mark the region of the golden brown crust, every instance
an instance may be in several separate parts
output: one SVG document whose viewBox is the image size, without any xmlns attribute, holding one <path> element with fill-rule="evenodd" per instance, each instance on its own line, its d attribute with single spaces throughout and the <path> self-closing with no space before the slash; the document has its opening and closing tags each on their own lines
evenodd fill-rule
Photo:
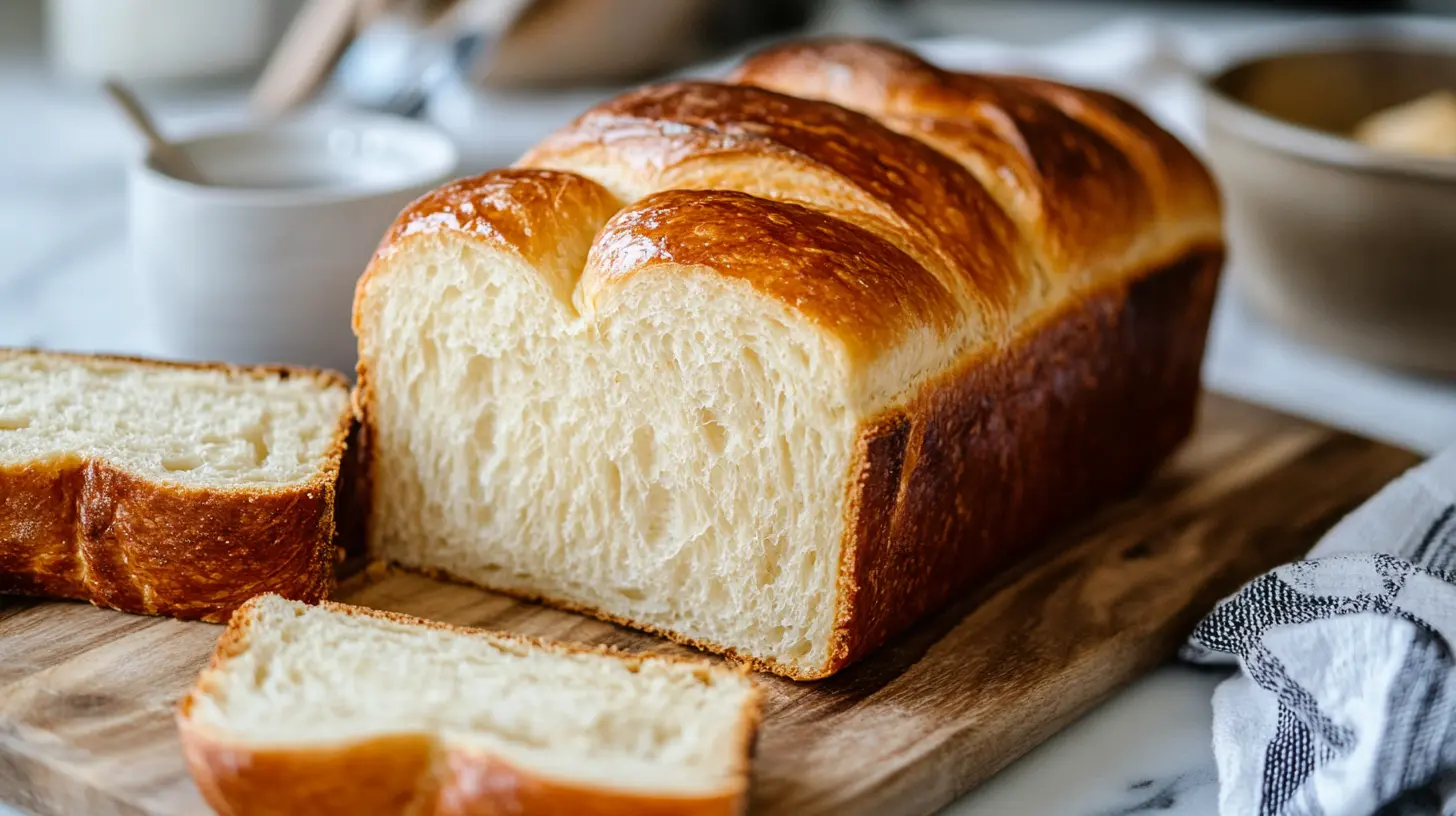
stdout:
<svg viewBox="0 0 1456 816">
<path fill-rule="evenodd" d="M 414 814 L 435 812 L 419 808 L 423 787 L 433 782 L 434 740 L 422 735 L 381 736 L 364 742 L 310 749 L 264 749 L 234 745 L 191 722 L 184 708 L 177 719 L 184 758 L 203 799 L 219 816 L 291 816 L 295 814 Z"/>
<path fill-rule="evenodd" d="M 447 229 L 472 234 L 502 243 L 520 254 L 533 258 L 557 250 L 557 242 L 545 237 L 574 233 L 582 219 L 582 211 L 603 210 L 607 217 L 622 205 L 597 183 L 575 174 L 541 170 L 498 169 L 444 184 L 413 202 L 392 225 L 379 246 L 381 254 L 391 254 L 399 241 L 407 236 Z"/>
<path fill-rule="evenodd" d="M 1017 555 L 1056 524 L 1121 493 L 1156 467 L 1189 430 L 1223 239 L 1218 191 L 1206 168 L 1185 146 L 1128 103 L 1107 94 L 1029 78 L 982 76 L 944 71 L 899 48 L 867 41 L 793 42 L 750 57 L 734 76 L 743 86 L 680 82 L 636 91 L 594 109 L 529 152 L 518 166 L 581 173 L 633 204 L 604 222 L 576 296 L 589 305 L 650 264 L 692 266 L 740 281 L 796 310 L 856 351 L 858 363 L 888 355 L 908 331 L 931 330 L 947 340 L 903 367 L 905 390 L 886 399 L 894 406 L 862 425 L 855 469 L 847 477 L 838 617 L 831 661 L 822 666 L 792 667 L 549 598 L 538 599 L 661 634 L 800 680 L 829 675 Z"/>
<path fill-rule="evenodd" d="M 542 170 L 499 169 L 448 183 L 418 199 L 402 212 L 381 241 L 376 257 L 356 286 L 356 305 L 360 300 L 377 268 L 410 239 L 446 230 L 468 235 L 526 257 L 553 294 L 569 305 L 593 237 L 602 224 L 623 205 L 599 184 L 576 174 Z M 359 316 L 356 308 L 355 327 L 357 332 Z"/>
<path fill-rule="evenodd" d="M 223 489 L 158 481 L 139 476 L 102 459 L 72 458 L 0 466 L 0 593 L 77 599 L 125 611 L 222 622 L 245 600 L 264 591 L 311 602 L 326 597 L 333 585 L 335 556 L 335 498 L 340 490 L 353 491 L 339 469 L 354 419 L 345 411 L 334 430 L 325 468 L 308 481 Z M 292 367 L 181 363 L 112 356 L 97 357 L 43 352 L 46 356 L 84 361 L 104 360 L 130 365 L 224 371 L 254 378 L 308 377 L 327 387 L 348 388 L 343 376 L 333 372 Z M 5 356 L 42 353 L 0 349 Z"/>
<path fill-rule="evenodd" d="M 869 117 L 835 105 L 742 86 L 685 82 L 647 87 L 602 104 L 547 139 L 519 161 L 519 166 L 578 168 L 604 164 L 632 167 L 650 192 L 677 188 L 728 190 L 799 203 L 869 227 L 924 266 L 914 274 L 937 278 L 953 306 L 1000 330 L 1031 283 L 1022 240 L 1000 207 L 962 167 L 918 140 L 895 133 Z M 776 248 L 766 245 L 739 258 L 744 267 L 774 259 Z M 867 301 L 882 305 L 873 292 L 866 292 Z"/>
<path fill-rule="evenodd" d="M 670 191 L 656 193 L 623 210 L 607 222 L 592 247 L 586 274 L 596 290 L 609 289 L 648 266 L 707 268 L 726 278 L 743 280 L 762 294 L 796 304 L 801 313 L 869 358 L 914 328 L 931 328 L 943 337 L 957 326 L 956 314 L 943 286 L 902 251 L 865 229 L 805 207 L 729 191 Z"/>
<path fill-rule="evenodd" d="M 488 752 L 463 746 L 443 747 L 425 735 L 390 735 L 342 745 L 302 749 L 264 749 L 234 745 L 183 718 L 178 721 L 185 760 L 205 801 L 221 816 L 292 816 L 305 813 L 320 816 L 496 816 L 503 814 L 538 816 L 732 816 L 743 812 L 744 795 L 738 792 L 698 798 L 660 797 L 566 784 L 527 772 Z"/>
<path fill-rule="evenodd" d="M 581 814 L 585 816 L 671 816 L 729 816 L 743 812 L 748 780 L 748 760 L 761 715 L 761 693 L 750 678 L 750 694 L 736 739 L 741 763 L 734 782 L 719 792 L 689 797 L 614 790 L 547 778 L 515 765 L 481 747 L 451 743 L 427 734 L 379 735 L 352 742 L 310 747 L 261 746 L 238 743 L 196 721 L 191 714 L 197 695 L 205 694 L 214 673 L 245 648 L 253 612 L 258 598 L 238 608 L 218 644 L 210 664 L 178 706 L 177 719 L 185 760 L 205 801 L 222 816 L 281 816 L 299 813 L 347 816 L 493 816 L 497 814 Z M 627 661 L 662 661 L 702 667 L 704 671 L 722 672 L 723 668 L 702 660 L 659 655 L 634 655 L 608 647 L 573 644 L 445 624 L 382 610 L 325 602 L 319 605 L 334 611 L 519 644 L 525 648 L 604 655 Z"/>
<path fill-rule="evenodd" d="M 966 74 L 943 70 L 896 46 L 871 40 L 827 40 L 791 42 L 754 54 L 733 72 L 733 81 L 843 105 L 873 116 L 893 129 L 934 146 L 969 169 L 1007 211 L 1042 254 L 1051 275 L 1076 276 L 1111 266 L 1114 273 L 1126 273 L 1125 257 L 1149 236 L 1148 224 L 1184 222 L 1205 236 L 1219 233 L 1219 203 L 1211 176 L 1190 151 L 1135 107 L 1109 94 L 1026 77 Z"/>
<path fill-rule="evenodd" d="M 1193 426 L 1206 335 L 1223 258 L 1221 246 L 1201 248 L 1126 285 L 1108 288 L 1064 310 L 1006 353 L 974 360 L 925 387 L 910 402 L 864 423 L 847 505 L 847 539 L 842 551 L 839 604 L 830 664 L 812 676 L 826 676 L 853 662 L 923 615 L 1024 555 L 1037 541 L 1058 526 L 1134 488 L 1186 438 Z"/>
</svg>

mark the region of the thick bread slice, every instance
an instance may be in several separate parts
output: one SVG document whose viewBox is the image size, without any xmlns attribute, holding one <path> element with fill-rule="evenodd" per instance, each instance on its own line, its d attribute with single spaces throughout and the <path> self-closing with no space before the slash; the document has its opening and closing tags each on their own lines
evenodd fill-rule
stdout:
<svg viewBox="0 0 1456 816">
<path fill-rule="evenodd" d="M 0 349 L 0 592 L 78 599 L 131 612 L 222 621 L 249 597 L 267 591 L 302 600 L 321 600 L 333 586 L 337 499 L 342 459 L 353 422 L 348 383 L 336 373 L 295 368 L 176 364 L 134 359 Z"/>
<path fill-rule="evenodd" d="M 179 706 L 178 719 L 186 761 L 206 801 L 224 816 L 484 814 L 734 814 L 743 810 L 750 750 L 759 717 L 759 694 L 746 672 L 704 662 L 625 654 L 461 628 L 343 604 L 306 605 L 264 595 L 239 608 L 218 646 L 213 662 Z"/>
<path fill-rule="evenodd" d="M 423 198 L 398 218 L 357 289 L 354 320 L 360 343 L 360 404 L 375 487 L 369 544 L 381 558 L 673 636 L 800 680 L 831 674 L 1020 555 L 1054 527 L 1136 486 L 1188 435 L 1194 417 L 1204 341 L 1224 252 L 1219 197 L 1209 173 L 1189 150 L 1128 104 L 1102 93 L 1028 79 L 948 73 L 892 46 L 864 42 L 792 43 L 749 59 L 734 84 L 684 82 L 643 88 L 598 106 L 541 143 L 512 168 L 452 183 Z"/>
</svg>

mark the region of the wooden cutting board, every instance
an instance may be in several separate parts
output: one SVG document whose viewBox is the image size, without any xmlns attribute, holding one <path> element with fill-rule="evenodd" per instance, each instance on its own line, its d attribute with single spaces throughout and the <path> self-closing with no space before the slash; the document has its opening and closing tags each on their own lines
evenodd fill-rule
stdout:
<svg viewBox="0 0 1456 816">
<path fill-rule="evenodd" d="M 1203 612 L 1254 574 L 1304 553 L 1329 526 L 1418 459 L 1415 455 L 1222 398 L 1209 397 L 1198 434 L 1140 495 L 1061 535 L 1012 573 L 900 637 L 865 662 L 823 682 L 804 684 L 765 676 L 766 716 L 758 745 L 752 794 L 754 814 L 929 814 L 984 780 L 1125 684 L 1167 659 Z M 207 812 L 184 769 L 173 727 L 172 707 L 204 664 L 221 629 L 217 626 L 131 616 L 85 605 L 0 598 L 0 798 L 42 814 L 187 814 Z M 363 574 L 344 582 L 342 600 L 446 621 L 638 650 L 684 652 L 684 648 L 597 621 L 405 573 Z"/>
</svg>

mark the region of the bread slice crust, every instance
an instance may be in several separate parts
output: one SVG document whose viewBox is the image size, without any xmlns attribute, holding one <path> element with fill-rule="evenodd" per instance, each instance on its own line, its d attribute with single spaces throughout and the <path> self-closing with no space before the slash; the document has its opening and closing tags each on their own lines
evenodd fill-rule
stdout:
<svg viewBox="0 0 1456 816">
<path fill-rule="evenodd" d="M 180 701 L 176 716 L 185 759 L 204 800 L 222 816 L 278 816 L 301 813 L 346 816 L 486 816 L 494 814 L 609 816 L 731 816 L 745 810 L 750 756 L 760 722 L 760 691 L 754 685 L 736 736 L 735 755 L 742 758 L 728 786 L 704 796 L 661 795 L 588 786 L 542 776 L 479 747 L 446 743 L 435 735 L 419 733 L 382 735 L 341 744 L 307 747 L 240 745 L 195 720 L 191 714 L 197 696 L 206 692 L 211 674 L 223 670 L 230 659 L 247 648 L 248 627 L 256 600 L 236 610 L 207 667 L 192 691 Z M 660 655 L 642 656 L 603 646 L 585 646 L 446 624 L 391 612 L 325 601 L 317 605 L 332 611 L 456 633 L 511 641 L 528 647 L 608 656 L 630 661 L 645 659 L 708 666 L 704 660 Z"/>
<path fill-rule="evenodd" d="M 355 419 L 346 407 L 333 428 L 324 467 L 305 481 L 222 488 L 161 481 L 135 474 L 102 458 L 71 456 L 45 461 L 0 465 L 0 593 L 81 600 L 126 612 L 223 622 L 247 599 L 267 591 L 295 600 L 314 601 L 327 597 L 334 585 L 336 529 L 357 529 L 357 523 L 335 517 L 339 495 L 355 496 L 343 460 Z M 0 350 L 4 355 L 33 354 L 78 362 L 100 361 L 166 369 L 226 371 L 235 376 L 262 378 L 310 378 L 325 387 L 349 388 L 346 378 L 336 372 L 288 366 L 250 366 L 162 361 L 115 355 L 85 355 L 27 350 Z"/>
</svg>

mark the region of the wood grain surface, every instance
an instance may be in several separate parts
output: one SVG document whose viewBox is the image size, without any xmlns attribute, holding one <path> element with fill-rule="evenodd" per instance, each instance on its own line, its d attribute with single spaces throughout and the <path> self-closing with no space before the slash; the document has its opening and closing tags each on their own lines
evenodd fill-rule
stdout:
<svg viewBox="0 0 1456 816">
<path fill-rule="evenodd" d="M 1196 436 L 1141 493 L 1055 538 L 1015 570 L 920 625 L 864 662 L 826 681 L 803 684 L 765 675 L 766 717 L 757 750 L 753 795 L 755 814 L 929 814 L 985 779 L 1124 685 L 1168 658 L 1203 611 L 1253 575 L 1302 554 L 1337 520 L 1418 459 L 1409 453 L 1220 398 L 1209 397 Z M 0 798 L 41 814 L 187 814 L 207 812 L 184 769 L 174 731 L 171 709 L 208 658 L 220 626 L 138 617 L 78 604 L 3 598 L 0 602 Z M 338 596 L 347 601 L 446 621 L 646 651 L 683 652 L 684 648 L 597 621 L 410 574 L 372 569 L 345 581 Z"/>
</svg>

